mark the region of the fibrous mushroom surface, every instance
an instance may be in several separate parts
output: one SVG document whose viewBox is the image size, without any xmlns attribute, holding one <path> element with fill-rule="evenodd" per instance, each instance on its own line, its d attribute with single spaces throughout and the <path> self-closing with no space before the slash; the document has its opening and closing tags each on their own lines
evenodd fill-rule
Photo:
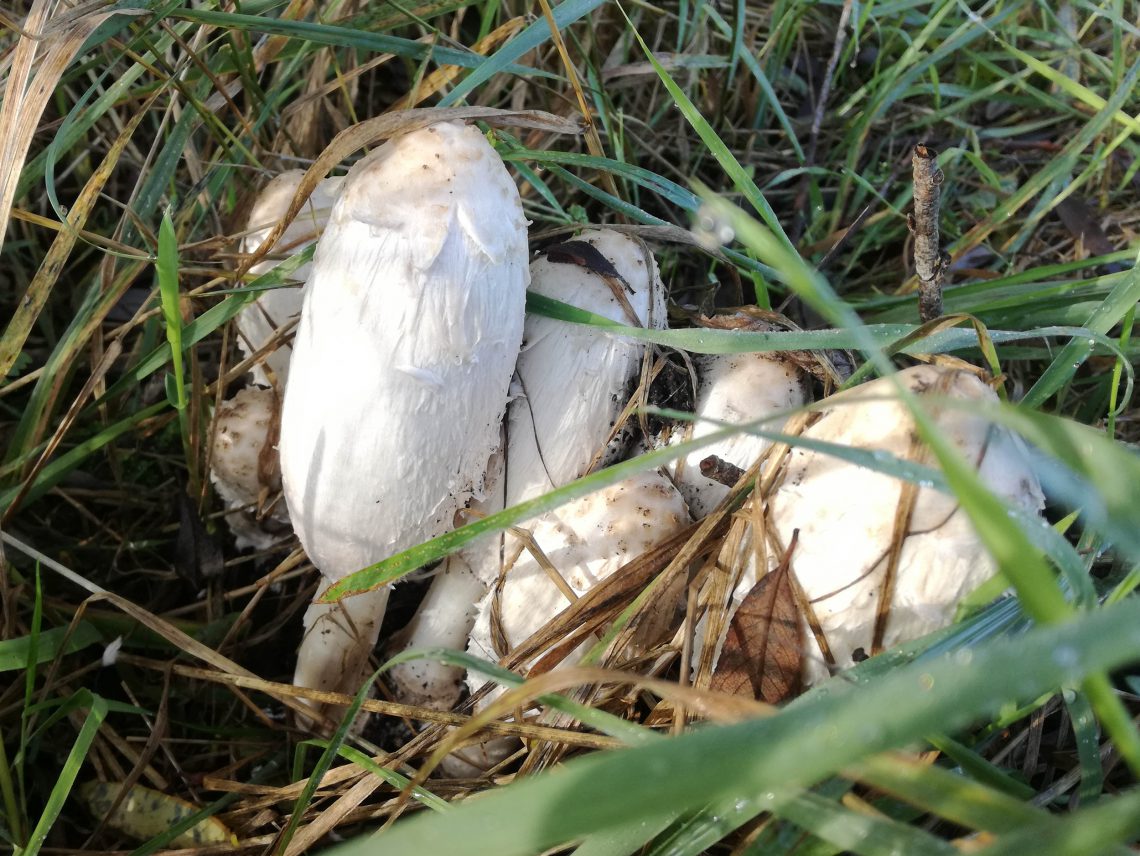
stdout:
<svg viewBox="0 0 1140 856">
<path fill-rule="evenodd" d="M 799 610 L 804 685 L 814 684 L 857 660 L 949 625 L 961 599 L 995 573 L 996 566 L 955 497 L 927 485 L 917 485 L 815 449 L 793 445 L 782 463 L 783 470 L 768 497 L 754 497 L 751 502 L 765 502 L 765 513 L 758 518 L 751 508 L 736 525 L 746 527 L 738 560 L 745 564 L 728 609 L 730 615 L 757 583 L 752 520 L 763 519 L 767 528 L 764 550 L 771 571 L 786 557 L 792 574 L 818 625 L 829 653 L 824 654 L 804 610 Z M 938 431 L 974 466 L 985 485 L 1010 507 L 1035 515 L 1044 505 L 1043 495 L 1020 440 L 969 407 L 968 402 L 996 403 L 998 397 L 974 372 L 924 364 L 898 373 L 897 380 L 921 399 Z M 911 412 L 899 398 L 891 378 L 882 378 L 825 399 L 819 419 L 801 434 L 807 439 L 935 466 L 932 456 L 919 438 Z"/>
<path fill-rule="evenodd" d="M 719 355 L 694 355 L 692 359 L 698 376 L 698 384 L 694 413 L 696 421 L 689 426 L 678 426 L 673 432 L 672 442 L 702 438 L 723 429 L 724 423 L 738 425 L 767 420 L 763 427 L 777 431 L 784 421 L 781 416 L 805 404 L 810 398 L 806 377 L 796 364 L 779 356 L 753 353 Z M 741 431 L 717 442 L 706 445 L 669 465 L 667 469 L 685 498 L 695 520 L 705 517 L 727 496 L 730 488 L 703 475 L 700 466 L 702 460 L 712 455 L 745 471 L 772 445 L 769 440 L 757 434 Z"/>
<path fill-rule="evenodd" d="M 292 519 L 306 552 L 326 576 L 336 579 L 450 528 L 455 512 L 480 493 L 487 460 L 496 447 L 510 377 L 520 343 L 527 276 L 525 222 L 517 192 L 498 156 L 475 127 L 442 123 L 392 140 L 357 164 L 349 174 L 318 249 L 298 329 L 282 424 L 282 471 Z"/>
<path fill-rule="evenodd" d="M 603 464 L 624 450 L 625 435 L 618 437 L 607 451 L 606 441 L 627 400 L 644 351 L 644 345 L 584 326 L 531 314 L 526 321 L 523 352 L 519 356 L 516 375 L 520 397 L 510 406 L 506 496 L 508 506 L 555 489 L 583 475 L 596 457 Z M 531 265 L 532 291 L 623 323 L 659 329 L 666 325 L 664 292 L 655 259 L 643 242 L 611 230 L 593 229 L 580 233 L 572 241 L 592 247 L 619 276 L 608 276 L 554 251 L 539 257 Z"/>
</svg>

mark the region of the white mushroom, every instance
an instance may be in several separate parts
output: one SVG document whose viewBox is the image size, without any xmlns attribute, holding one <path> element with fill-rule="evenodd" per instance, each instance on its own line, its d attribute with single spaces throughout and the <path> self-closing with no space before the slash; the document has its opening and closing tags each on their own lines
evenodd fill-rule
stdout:
<svg viewBox="0 0 1140 856">
<path fill-rule="evenodd" d="M 249 273 L 255 276 L 265 274 L 278 265 L 282 258 L 299 253 L 315 242 L 323 231 L 343 181 L 342 177 L 332 177 L 319 182 L 304 206 L 266 257 L 252 266 Z M 238 344 L 243 356 L 248 356 L 270 341 L 276 334 L 276 329 L 300 314 L 303 298 L 303 288 L 282 287 L 263 291 L 237 316 Z M 250 211 L 241 248 L 243 253 L 250 254 L 260 249 L 269 233 L 282 219 L 304 175 L 303 170 L 291 170 L 277 176 L 261 191 Z M 284 389 L 292 350 L 291 342 L 285 341 L 252 370 L 255 384 L 271 386 L 266 366 L 277 379 L 280 389 Z M 295 271 L 292 278 L 301 283 L 306 281 L 312 265 L 305 263 Z"/>
<path fill-rule="evenodd" d="M 627 435 L 613 428 L 627 402 L 645 350 L 642 344 L 609 336 L 598 330 L 530 315 L 516 373 L 520 395 L 509 407 L 506 467 L 506 502 L 509 506 L 560 487 L 585 474 L 593 464 L 607 461 L 622 453 Z M 521 526 L 530 530 L 541 552 L 572 593 L 580 595 L 689 521 L 682 497 L 663 475 L 650 471 L 570 503 Z M 658 328 L 665 326 L 664 291 L 653 257 L 641 242 L 607 230 L 592 230 L 549 250 L 532 264 L 532 290 L 615 320 Z M 556 617 L 570 603 L 565 592 L 518 539 L 508 533 L 505 539 L 503 576 L 484 599 L 468 645 L 469 653 L 496 661 L 503 653 L 492 647 L 491 614 L 497 603 L 508 642 L 513 646 Z M 515 744 L 511 739 L 494 739 L 463 751 L 446 766 L 450 772 L 470 772 L 464 761 L 483 769 L 503 758 Z M 474 691 L 486 681 L 481 675 L 468 673 L 468 683 Z M 566 659 L 575 662 L 578 651 Z"/>
<path fill-rule="evenodd" d="M 210 476 L 216 490 L 227 506 L 226 520 L 236 537 L 238 548 L 266 549 L 291 532 L 285 503 L 280 494 L 281 487 L 280 472 L 276 448 L 280 416 L 280 402 L 275 390 L 250 387 L 240 391 L 221 405 L 216 412 Z"/>
<path fill-rule="evenodd" d="M 871 655 L 876 612 L 882 588 L 902 481 L 802 448 L 792 449 L 782 483 L 768 502 L 772 523 L 784 545 L 798 528 L 798 542 L 791 559 L 793 570 L 820 623 L 838 669 L 851 665 L 856 649 Z M 997 567 L 954 497 L 930 487 L 920 487 L 891 591 L 890 612 L 881 644 L 885 649 L 949 625 L 960 599 L 994 574 Z M 981 480 L 1007 504 L 1037 514 L 1045 501 L 1020 440 L 967 409 L 937 406 L 938 397 L 996 404 L 998 398 L 984 382 L 968 371 L 921 365 L 900 373 L 899 378 L 911 391 L 930 396 L 929 407 L 939 430 L 977 467 Z M 803 436 L 851 447 L 886 452 L 901 458 L 916 458 L 914 419 L 893 395 L 889 379 L 880 379 L 831 398 L 831 406 Z M 830 673 L 813 635 L 806 634 L 805 680 L 809 685 Z"/>
<path fill-rule="evenodd" d="M 516 189 L 499 157 L 476 128 L 447 122 L 395 138 L 364 158 L 349 172 L 316 253 L 295 342 L 283 413 L 281 445 L 282 475 L 291 518 L 307 554 L 327 578 L 334 581 L 451 528 L 456 511 L 481 492 L 488 459 L 497 446 L 510 378 L 521 341 L 527 272 L 526 224 Z M 348 693 L 359 687 L 358 660 L 320 644 L 315 622 L 329 613 L 323 604 L 306 615 L 307 633 L 299 654 L 298 676 L 336 674 L 331 682 Z M 347 641 L 367 653 L 376 642 L 383 597 L 377 594 L 368 619 L 356 621 L 360 639 Z"/>
<path fill-rule="evenodd" d="M 644 344 L 601 333 L 597 329 L 530 314 L 526 321 L 523 352 L 519 355 L 516 377 L 520 394 L 509 410 L 506 503 L 510 506 L 569 483 L 584 474 L 596 458 L 602 465 L 624 452 L 624 434 L 606 450 L 606 442 L 627 400 L 644 352 Z M 531 264 L 531 291 L 626 324 L 661 330 L 666 324 L 664 291 L 654 256 L 641 241 L 610 230 L 595 229 L 548 250 Z M 599 264 L 608 262 L 616 276 L 599 273 Z M 589 248 L 602 259 L 588 257 Z"/>
<path fill-rule="evenodd" d="M 875 628 L 903 481 L 812 450 L 796 446 L 789 453 L 782 480 L 768 499 L 768 518 L 778 542 L 786 547 L 798 529 L 798 537 L 790 565 L 820 625 L 838 670 L 853 664 L 857 651 L 872 655 Z M 885 649 L 949 625 L 960 599 L 994 574 L 995 565 L 954 496 L 926 486 L 918 487 L 891 589 L 889 612 L 880 646 Z M 1045 500 L 1019 439 L 968 409 L 938 405 L 939 398 L 992 403 L 998 398 L 973 372 L 936 366 L 919 366 L 899 373 L 898 378 L 912 392 L 922 395 L 938 429 L 967 459 L 975 463 L 982 481 L 1010 506 L 1037 514 Z M 821 418 L 802 434 L 806 438 L 933 464 L 917 437 L 912 415 L 894 394 L 890 379 L 880 379 L 829 398 Z M 805 618 L 802 622 L 805 685 L 827 678 L 831 671 Z M 737 601 L 757 582 L 750 567 L 737 590 Z M 771 567 L 780 558 L 769 550 Z"/>
<path fill-rule="evenodd" d="M 581 477 L 596 459 L 602 463 L 622 450 L 625 433 L 608 443 L 615 422 L 626 403 L 645 348 L 642 344 L 609 336 L 587 328 L 531 314 L 526 318 L 523 350 L 518 359 L 513 389 L 516 395 L 509 409 L 506 473 L 495 492 L 475 508 L 479 513 L 490 513 L 547 492 Z M 643 242 L 611 230 L 593 229 L 547 249 L 531 263 L 531 290 L 627 324 L 660 327 L 665 322 L 664 291 L 654 258 Z M 449 559 L 439 571 L 403 642 L 405 648 L 464 647 L 475 616 L 475 605 L 499 575 L 502 537 L 482 539 Z M 424 660 L 396 666 L 390 675 L 399 700 L 444 710 L 453 706 L 461 691 L 462 671 Z"/>
<path fill-rule="evenodd" d="M 776 417 L 764 427 L 778 431 L 784 421 L 778 416 L 799 408 L 811 398 L 806 375 L 796 363 L 777 354 L 759 353 L 692 355 L 698 381 L 694 407 L 695 422 L 675 427 L 669 440 L 673 443 L 704 437 L 723 429 L 723 424 L 744 424 Z M 668 466 L 667 470 L 685 498 L 695 520 L 705 517 L 728 495 L 730 488 L 702 474 L 700 466 L 702 460 L 712 455 L 745 471 L 771 446 L 770 441 L 754 433 L 741 432 L 698 449 Z M 724 326 L 705 318 L 708 326 Z"/>
</svg>

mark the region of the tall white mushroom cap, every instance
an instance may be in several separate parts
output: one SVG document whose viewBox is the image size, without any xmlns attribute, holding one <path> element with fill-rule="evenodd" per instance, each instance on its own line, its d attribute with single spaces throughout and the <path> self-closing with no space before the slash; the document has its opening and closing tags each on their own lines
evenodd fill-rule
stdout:
<svg viewBox="0 0 1140 856">
<path fill-rule="evenodd" d="M 509 380 L 520 343 L 527 276 L 526 223 L 516 189 L 497 155 L 476 128 L 450 123 L 431 126 L 388 142 L 351 169 L 317 252 L 297 334 L 282 423 L 282 471 L 292 519 L 305 550 L 325 575 L 335 580 L 450 528 L 455 512 L 481 491 L 487 461 L 497 445 Z"/>
<path fill-rule="evenodd" d="M 332 177 L 319 182 L 304 206 L 266 257 L 252 266 L 249 273 L 256 276 L 266 273 L 280 263 L 277 253 L 295 255 L 314 243 L 323 231 L 343 181 L 343 177 Z M 245 357 L 271 340 L 277 328 L 300 313 L 303 299 L 303 288 L 266 289 L 237 316 L 238 345 Z M 250 254 L 260 249 L 271 231 L 284 216 L 304 176 L 304 170 L 290 170 L 273 178 L 260 193 L 250 211 L 247 222 L 248 234 L 244 237 L 241 247 L 243 253 Z M 284 389 L 292 348 L 291 342 L 284 342 L 264 360 Z M 263 366 L 259 365 L 252 370 L 255 383 L 269 387 L 270 380 Z M 293 273 L 293 279 L 304 284 L 312 265 L 306 262 Z"/>
<path fill-rule="evenodd" d="M 783 480 L 768 502 L 770 519 L 783 544 L 789 544 L 794 529 L 800 531 L 790 564 L 818 619 L 839 668 L 851 665 L 857 648 L 871 654 L 876 613 L 884 578 L 902 481 L 802 447 L 792 448 Z M 994 574 L 997 568 L 955 498 L 931 487 L 918 488 L 910 528 L 901 552 L 883 642 L 885 649 L 949 625 L 960 599 Z M 899 373 L 899 379 L 914 393 L 926 393 L 937 427 L 968 460 L 975 462 L 982 481 L 1008 505 L 1036 514 L 1044 506 L 1044 497 L 1020 439 L 968 409 L 937 406 L 937 397 L 996 403 L 997 397 L 987 385 L 971 372 L 933 366 L 919 366 Z M 876 380 L 830 398 L 830 406 L 804 437 L 914 459 L 915 422 L 906 407 L 893 394 L 890 379 Z M 810 684 L 830 674 L 818 646 L 805 624 L 805 682 Z"/>
<path fill-rule="evenodd" d="M 603 446 L 617 417 L 626 404 L 632 381 L 638 370 L 644 349 L 643 343 L 601 333 L 596 329 L 531 314 L 526 321 L 523 352 L 519 356 L 516 375 L 520 394 L 509 410 L 506 501 L 508 506 L 542 494 L 582 476 Z M 585 266 L 543 254 L 531 264 L 531 291 L 624 323 L 661 330 L 666 324 L 664 293 L 656 261 L 643 242 L 611 230 L 595 229 L 582 232 L 572 240 L 592 245 L 621 277 L 606 277 Z M 615 287 L 623 293 L 624 301 L 615 294 Z M 621 454 L 620 438 L 614 450 Z"/>
<path fill-rule="evenodd" d="M 498 444 L 508 386 L 522 337 L 525 291 L 528 282 L 526 224 L 518 194 L 500 158 L 476 128 L 448 122 L 413 132 L 386 143 L 351 168 L 318 247 L 295 340 L 282 421 L 281 454 L 283 481 L 294 526 L 308 555 L 327 578 L 335 580 L 451 528 L 455 512 L 482 491 L 487 460 Z"/>
</svg>

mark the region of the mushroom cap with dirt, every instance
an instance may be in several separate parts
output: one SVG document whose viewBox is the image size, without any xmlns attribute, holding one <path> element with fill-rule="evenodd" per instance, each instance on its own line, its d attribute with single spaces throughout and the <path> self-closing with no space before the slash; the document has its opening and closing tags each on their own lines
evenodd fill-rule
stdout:
<svg viewBox="0 0 1140 856">
<path fill-rule="evenodd" d="M 402 135 L 369 154 L 350 170 L 318 246 L 297 331 L 284 404 L 280 444 L 283 483 L 294 527 L 309 557 L 332 582 L 449 529 L 458 510 L 481 495 L 488 459 L 497 447 L 508 388 L 521 341 L 528 270 L 526 223 L 518 193 L 501 159 L 476 127 L 444 122 Z M 344 646 L 353 656 L 341 657 L 325 643 L 317 646 L 313 624 L 328 614 L 322 603 L 307 616 L 308 631 L 299 656 L 298 674 L 322 673 L 305 659 L 319 654 L 344 690 L 355 690 L 379 629 L 378 619 Z M 383 613 L 382 594 L 375 594 L 374 616 Z"/>
<path fill-rule="evenodd" d="M 279 264 L 282 256 L 294 256 L 315 242 L 324 229 L 343 182 L 343 177 L 331 177 L 321 181 L 309 197 L 304 206 L 266 256 L 252 266 L 248 272 L 255 277 L 267 273 Z M 299 315 L 303 300 L 303 286 L 268 289 L 261 292 L 255 301 L 243 308 L 236 319 L 239 348 L 244 356 L 248 356 L 272 340 L 279 327 Z M 241 249 L 246 255 L 259 251 L 271 231 L 285 215 L 305 173 L 301 170 L 289 170 L 273 178 L 259 194 L 250 211 L 247 221 L 247 233 L 242 241 Z M 274 375 L 281 390 L 285 387 L 292 350 L 291 338 L 284 341 L 252 370 L 254 382 L 263 386 L 272 385 L 266 367 Z M 305 263 L 295 270 L 291 278 L 302 284 L 307 280 L 312 263 Z"/>
<path fill-rule="evenodd" d="M 731 354 L 694 354 L 691 358 L 697 377 L 693 422 L 669 427 L 668 443 L 702 438 L 721 430 L 725 424 L 744 424 L 763 421 L 765 429 L 780 430 L 787 414 L 808 402 L 811 396 L 808 376 L 797 361 L 783 354 L 746 352 Z M 700 448 L 669 464 L 666 469 L 685 498 L 694 519 L 704 519 L 728 494 L 731 488 L 704 475 L 700 463 L 711 455 L 742 470 L 748 470 L 771 446 L 771 441 L 757 434 L 742 431 Z M 765 332 L 777 329 L 776 325 L 744 313 L 698 319 L 698 325 L 711 329 Z"/>
</svg>

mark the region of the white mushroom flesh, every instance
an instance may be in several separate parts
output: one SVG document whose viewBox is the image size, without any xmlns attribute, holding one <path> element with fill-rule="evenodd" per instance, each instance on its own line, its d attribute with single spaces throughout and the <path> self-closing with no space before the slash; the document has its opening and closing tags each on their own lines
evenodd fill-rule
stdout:
<svg viewBox="0 0 1140 856">
<path fill-rule="evenodd" d="M 685 528 L 690 519 L 684 500 L 668 479 L 658 472 L 649 470 L 564 505 L 542 516 L 534 523 L 532 533 L 539 549 L 575 595 L 581 596 L 629 562 Z M 571 602 L 535 556 L 524 548 L 515 564 L 507 568 L 501 590 L 493 587 L 481 604 L 468 648 L 471 654 L 494 661 L 507 652 L 497 652 L 492 641 L 492 606 L 498 598 L 501 626 L 509 649 L 513 649 L 567 608 Z M 521 546 L 516 538 L 508 537 L 507 551 Z M 566 662 L 574 662 L 582 653 L 581 649 L 568 657 Z"/>
<path fill-rule="evenodd" d="M 509 408 L 505 503 L 510 506 L 558 488 L 584 475 L 593 464 L 605 464 L 623 451 L 625 435 L 614 436 L 613 426 L 626 404 L 644 355 L 644 345 L 582 326 L 533 315 L 527 318 L 524 348 L 517 365 L 518 394 Z M 655 472 L 642 475 L 566 505 L 520 526 L 533 532 L 535 540 L 574 592 L 581 594 L 647 548 L 668 537 L 689 519 L 682 499 L 666 478 Z M 620 322 L 659 329 L 666 325 L 664 290 L 654 257 L 642 242 L 608 229 L 587 230 L 571 240 L 591 244 L 619 276 L 604 276 L 593 267 L 543 256 L 531 264 L 533 291 Z M 490 643 L 491 599 L 498 598 L 508 639 L 515 645 L 567 607 L 567 598 L 516 538 L 507 534 L 502 556 L 515 563 L 508 568 L 500 591 L 493 590 L 484 598 L 467 650 L 484 659 L 499 660 Z M 505 757 L 516 743 L 510 739 L 492 739 L 461 753 L 469 762 L 484 769 Z M 468 673 L 468 683 L 474 691 L 485 683 L 483 676 Z M 471 771 L 463 760 L 448 761 L 452 772 Z M 484 581 L 495 584 L 499 566 L 484 565 L 495 572 Z"/>
</svg>

